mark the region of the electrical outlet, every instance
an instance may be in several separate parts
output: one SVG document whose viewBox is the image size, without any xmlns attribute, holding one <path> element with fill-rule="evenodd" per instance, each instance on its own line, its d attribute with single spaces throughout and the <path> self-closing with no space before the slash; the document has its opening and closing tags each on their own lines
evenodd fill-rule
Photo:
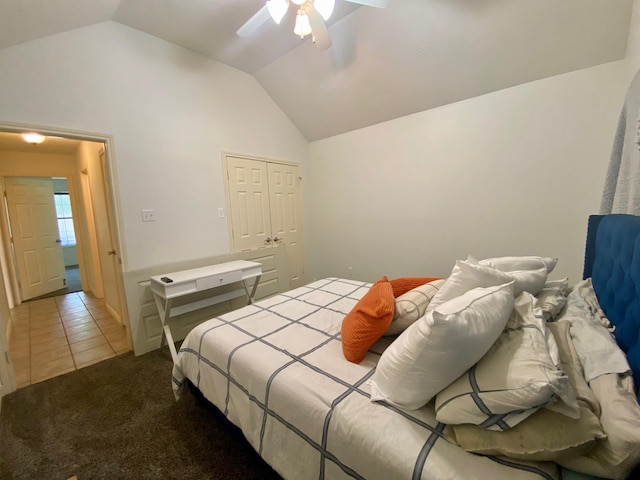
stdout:
<svg viewBox="0 0 640 480">
<path fill-rule="evenodd" d="M 142 221 L 145 222 L 155 222 L 156 220 L 156 215 L 155 210 L 151 209 L 144 209 L 140 212 L 142 212 Z"/>
<path fill-rule="evenodd" d="M 351 277 L 353 276 L 353 269 L 350 265 L 347 270 L 348 270 L 348 276 Z"/>
<path fill-rule="evenodd" d="M 220 207 L 218 209 L 218 217 L 220 218 L 224 218 L 225 214 L 224 212 L 224 208 Z"/>
</svg>

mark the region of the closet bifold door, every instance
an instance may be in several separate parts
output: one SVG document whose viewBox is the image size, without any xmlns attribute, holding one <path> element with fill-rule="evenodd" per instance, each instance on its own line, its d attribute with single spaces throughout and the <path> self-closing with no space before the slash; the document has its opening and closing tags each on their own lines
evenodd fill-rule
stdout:
<svg viewBox="0 0 640 480">
<path fill-rule="evenodd" d="M 271 233 L 271 219 L 269 197 L 267 166 L 264 161 L 255 160 L 231 156 L 226 156 L 227 168 L 231 221 L 234 252 L 238 252 L 266 248 L 271 248 L 274 242 Z"/>
<path fill-rule="evenodd" d="M 273 163 L 267 163 L 269 183 L 269 191 L 272 239 L 274 247 L 282 247 L 286 248 L 290 278 L 291 288 L 295 288 L 304 284 L 304 270 L 302 212 L 299 174 L 297 165 Z"/>
<path fill-rule="evenodd" d="M 234 252 L 239 252 L 263 249 L 284 248 L 286 252 L 290 287 L 295 288 L 304 284 L 304 241 L 301 184 L 298 165 L 294 164 L 226 154 L 226 168 L 230 233 Z"/>
</svg>

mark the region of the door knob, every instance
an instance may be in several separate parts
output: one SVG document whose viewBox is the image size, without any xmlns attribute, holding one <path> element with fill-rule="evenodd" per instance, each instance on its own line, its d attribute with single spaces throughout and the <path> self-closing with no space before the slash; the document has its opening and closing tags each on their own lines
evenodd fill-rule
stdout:
<svg viewBox="0 0 640 480">
<path fill-rule="evenodd" d="M 61 243 L 61 239 L 56 239 L 56 243 L 59 244 Z"/>
<path fill-rule="evenodd" d="M 273 241 L 274 240 L 276 242 L 282 241 L 283 240 L 282 238 L 274 237 Z"/>
<path fill-rule="evenodd" d="M 115 250 L 111 250 L 106 253 L 109 255 L 115 255 L 116 253 L 116 251 Z"/>
<path fill-rule="evenodd" d="M 271 243 L 272 239 L 269 237 L 267 237 L 264 242 L 268 244 Z"/>
</svg>

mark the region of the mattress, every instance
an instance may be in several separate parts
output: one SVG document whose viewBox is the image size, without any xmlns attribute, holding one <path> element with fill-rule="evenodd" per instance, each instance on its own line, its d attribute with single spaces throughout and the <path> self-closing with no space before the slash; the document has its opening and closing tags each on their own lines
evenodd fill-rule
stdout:
<svg viewBox="0 0 640 480">
<path fill-rule="evenodd" d="M 356 364 L 345 361 L 341 348 L 340 331 L 343 318 L 368 290 L 371 284 L 346 279 L 328 278 L 256 303 L 201 324 L 189 333 L 182 345 L 172 375 L 173 388 L 177 398 L 184 394 L 188 379 L 242 431 L 255 450 L 285 479 L 418 479 L 441 480 L 458 478 L 469 479 L 557 479 L 559 474 L 556 464 L 543 462 L 523 462 L 501 457 L 473 455 L 446 440 L 448 426 L 436 421 L 433 402 L 417 410 L 403 410 L 384 403 L 375 403 L 370 400 L 369 380 L 381 354 L 394 337 L 383 337 L 367 354 L 363 362 Z"/>
</svg>

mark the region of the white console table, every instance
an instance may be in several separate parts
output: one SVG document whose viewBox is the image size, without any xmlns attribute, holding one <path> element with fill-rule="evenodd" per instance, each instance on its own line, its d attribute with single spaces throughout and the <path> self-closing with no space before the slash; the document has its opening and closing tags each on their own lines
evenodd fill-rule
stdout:
<svg viewBox="0 0 640 480">
<path fill-rule="evenodd" d="M 174 364 L 178 358 L 168 321 L 172 317 L 242 296 L 246 293 L 249 299 L 249 303 L 253 303 L 255 294 L 262 272 L 262 267 L 261 263 L 239 260 L 187 270 L 158 275 L 150 277 L 151 287 L 162 324 L 162 331 L 160 349 L 164 346 L 165 338 L 168 344 Z M 201 291 L 213 289 L 236 282 L 240 282 L 243 288 L 227 292 L 172 308 L 173 299 Z M 255 279 L 250 292 L 245 281 Z"/>
</svg>

